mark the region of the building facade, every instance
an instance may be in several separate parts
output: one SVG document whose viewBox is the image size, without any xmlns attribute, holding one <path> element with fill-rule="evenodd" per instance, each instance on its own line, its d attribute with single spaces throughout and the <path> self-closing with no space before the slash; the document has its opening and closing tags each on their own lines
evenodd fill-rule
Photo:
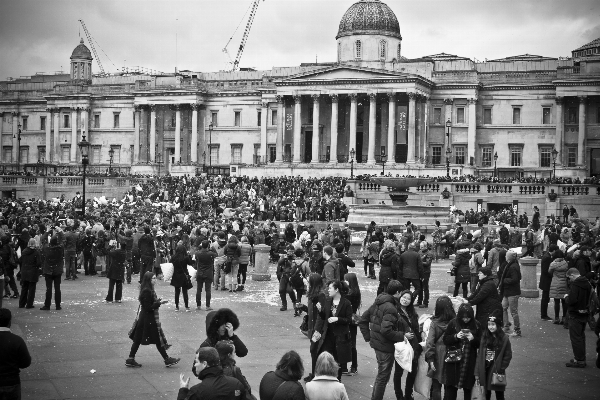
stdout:
<svg viewBox="0 0 600 400">
<path fill-rule="evenodd" d="M 330 63 L 317 63 L 259 71 L 249 70 L 210 73 L 186 71 L 170 74 L 131 72 L 105 76 L 92 75 L 92 55 L 82 40 L 72 53 L 70 73 L 42 74 L 0 82 L 1 141 L 0 162 L 5 170 L 38 163 L 77 168 L 81 163 L 77 144 L 84 134 L 91 143 L 90 166 L 105 169 L 109 163 L 109 150 L 113 150 L 112 164 L 143 173 L 172 170 L 188 171 L 196 166 L 241 166 L 254 173 L 287 174 L 310 169 L 315 174 L 349 175 L 349 163 L 359 172 L 378 173 L 382 166 L 394 174 L 445 175 L 448 164 L 452 174 L 481 174 L 550 176 L 555 168 L 556 176 L 600 176 L 600 38 L 573 51 L 571 57 L 557 59 L 529 54 L 482 62 L 444 53 L 412 59 L 403 57 L 400 26 L 392 8 L 378 0 L 361 0 L 350 7 L 340 22 L 336 40 L 338 60 Z"/>
</svg>

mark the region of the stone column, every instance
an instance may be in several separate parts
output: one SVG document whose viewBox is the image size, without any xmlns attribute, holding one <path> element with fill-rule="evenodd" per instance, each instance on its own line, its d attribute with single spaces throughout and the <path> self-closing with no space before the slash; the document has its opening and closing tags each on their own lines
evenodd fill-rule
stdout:
<svg viewBox="0 0 600 400">
<path fill-rule="evenodd" d="M 357 94 L 352 92 L 349 96 L 350 98 L 350 117 L 349 146 L 348 161 L 350 161 L 351 157 L 350 153 L 354 148 L 356 152 L 356 143 L 357 121 Z"/>
<path fill-rule="evenodd" d="M 77 143 L 77 118 L 78 108 L 71 108 L 71 133 L 70 156 L 70 163 L 77 163 L 76 157 Z"/>
<path fill-rule="evenodd" d="M 330 152 L 330 164 L 337 164 L 338 131 L 338 103 L 339 99 L 338 94 L 329 94 L 332 102 L 331 117 L 331 129 Z"/>
<path fill-rule="evenodd" d="M 585 165 L 584 154 L 585 154 L 584 147 L 586 132 L 586 110 L 587 96 L 580 96 L 579 99 L 579 118 L 578 141 L 578 148 L 577 165 L 581 166 Z"/>
<path fill-rule="evenodd" d="M 395 137 L 396 117 L 396 94 L 393 92 L 387 94 L 388 98 L 388 115 L 389 119 L 388 126 L 387 151 L 387 155 L 388 165 L 395 164 L 395 147 L 396 141 Z"/>
<path fill-rule="evenodd" d="M 57 163 L 62 161 L 61 158 L 62 157 L 60 143 L 60 108 L 55 108 L 54 131 L 54 149 L 53 156 L 52 160 Z M 87 140 L 91 142 L 91 138 Z"/>
<path fill-rule="evenodd" d="M 294 95 L 293 97 L 295 102 L 294 115 L 293 145 L 293 163 L 300 163 L 301 161 L 300 147 L 301 135 L 301 95 Z"/>
<path fill-rule="evenodd" d="M 150 108 L 151 112 L 150 119 L 150 141 L 149 145 L 150 149 L 149 154 L 150 152 L 150 162 L 154 162 L 156 159 L 156 105 L 151 103 Z M 139 150 L 136 152 L 136 147 L 134 143 L 134 162 L 138 162 L 137 161 L 136 153 L 139 155 Z M 138 144 L 139 142 L 139 135 L 138 137 Z"/>
<path fill-rule="evenodd" d="M 134 164 L 139 163 L 140 149 L 140 128 L 141 122 L 140 124 L 141 105 L 134 105 L 134 117 L 135 121 L 134 122 L 135 126 L 133 140 L 133 160 Z"/>
<path fill-rule="evenodd" d="M 413 92 L 408 92 L 409 100 L 409 104 L 408 127 L 408 137 L 407 144 L 408 148 L 407 155 L 407 163 L 415 163 L 415 136 L 416 114 L 416 102 L 417 94 Z"/>
<path fill-rule="evenodd" d="M 312 125 L 313 129 L 312 144 L 312 152 L 311 163 L 319 163 L 320 161 L 319 157 L 320 133 L 319 125 L 320 119 L 320 95 L 316 94 L 312 94 L 313 104 L 313 118 Z"/>
<path fill-rule="evenodd" d="M 267 139 L 268 107 L 268 101 L 264 100 L 261 105 L 261 142 L 260 155 L 262 164 L 267 162 Z"/>
<path fill-rule="evenodd" d="M 367 164 L 375 164 L 375 146 L 376 124 L 376 93 L 369 93 L 369 127 L 368 150 L 368 155 Z"/>
<path fill-rule="evenodd" d="M 198 163 L 198 114 L 199 104 L 194 103 L 191 104 L 192 112 L 192 121 L 191 144 L 191 163 Z"/>
<path fill-rule="evenodd" d="M 174 153 L 175 159 L 175 163 L 180 162 L 181 156 L 181 107 L 179 104 L 175 104 L 172 108 L 176 111 L 175 132 L 174 138 L 175 146 Z"/>
<path fill-rule="evenodd" d="M 476 110 L 477 98 L 468 99 L 468 108 L 469 118 L 467 139 L 468 147 L 468 151 L 467 164 L 470 165 L 470 160 L 475 159 L 476 133 Z"/>
<path fill-rule="evenodd" d="M 276 163 L 282 163 L 283 159 L 284 148 L 283 141 L 283 136 L 285 128 L 285 115 L 284 99 L 282 95 L 277 95 L 276 97 L 278 105 L 277 122 L 276 150 Z"/>
<path fill-rule="evenodd" d="M 17 163 L 19 155 L 18 127 L 19 123 L 19 112 L 12 112 L 12 134 L 13 132 L 12 139 L 12 163 Z"/>
<path fill-rule="evenodd" d="M 52 152 L 51 145 L 51 138 L 52 116 L 52 108 L 46 108 L 46 115 L 45 138 L 45 147 L 46 153 L 44 162 L 49 162 L 52 160 L 51 156 Z M 38 157 L 39 159 L 39 154 Z"/>
<path fill-rule="evenodd" d="M 428 153 L 428 144 L 429 122 L 430 97 L 424 96 L 423 98 L 424 110 L 423 133 L 423 153 L 422 155 L 425 160 L 425 164 L 429 163 L 427 159 Z"/>
<path fill-rule="evenodd" d="M 555 145 L 555 149 L 560 153 L 556 160 L 556 165 L 562 165 L 563 153 L 563 134 L 564 130 L 563 119 L 564 114 L 563 109 L 563 97 L 555 97 L 556 107 L 556 124 Z"/>
</svg>

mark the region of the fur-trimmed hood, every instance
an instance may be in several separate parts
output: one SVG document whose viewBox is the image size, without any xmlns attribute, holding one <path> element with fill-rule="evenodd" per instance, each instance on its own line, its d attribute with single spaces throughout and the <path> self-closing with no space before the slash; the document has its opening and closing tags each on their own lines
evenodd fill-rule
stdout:
<svg viewBox="0 0 600 400">
<path fill-rule="evenodd" d="M 218 339 L 218 330 L 220 326 L 227 323 L 231 323 L 235 331 L 239 328 L 240 324 L 239 320 L 237 316 L 231 309 L 227 308 L 222 308 L 215 311 L 209 312 L 206 316 L 206 333 L 208 338 L 212 341 Z"/>
</svg>

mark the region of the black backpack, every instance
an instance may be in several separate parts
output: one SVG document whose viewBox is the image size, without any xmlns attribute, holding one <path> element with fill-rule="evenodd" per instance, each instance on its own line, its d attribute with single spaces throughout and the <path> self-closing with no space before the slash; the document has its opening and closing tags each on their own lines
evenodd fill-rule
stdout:
<svg viewBox="0 0 600 400">
<path fill-rule="evenodd" d="M 299 265 L 295 263 L 295 260 L 293 263 L 292 273 L 289 280 L 291 284 L 294 289 L 300 289 L 304 286 L 303 277 L 300 267 L 306 261 L 302 261 Z"/>
</svg>

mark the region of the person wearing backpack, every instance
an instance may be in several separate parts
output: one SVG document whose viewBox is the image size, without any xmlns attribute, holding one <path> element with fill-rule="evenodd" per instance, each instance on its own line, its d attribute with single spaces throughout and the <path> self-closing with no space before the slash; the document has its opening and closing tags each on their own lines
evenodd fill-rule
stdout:
<svg viewBox="0 0 600 400">
<path fill-rule="evenodd" d="M 294 316 L 300 316 L 302 312 L 297 306 L 301 304 L 302 295 L 306 292 L 307 288 L 305 282 L 308 278 L 311 272 L 307 261 L 304 257 L 304 249 L 296 249 L 294 253 L 295 258 L 292 262 L 292 269 L 290 279 L 291 284 L 296 293 L 297 302 L 295 304 L 295 311 Z"/>
<path fill-rule="evenodd" d="M 278 262 L 276 274 L 279 281 L 279 293 L 281 298 L 282 304 L 280 311 L 287 311 L 287 299 L 286 297 L 288 294 L 295 308 L 296 301 L 296 297 L 290 281 L 292 269 L 292 261 L 294 258 L 294 248 L 292 244 L 288 245 L 286 250 L 287 256 L 281 258 Z"/>
<path fill-rule="evenodd" d="M 570 268 L 566 273 L 569 291 L 565 296 L 565 301 L 568 308 L 569 322 L 568 326 L 570 339 L 574 355 L 573 359 L 566 363 L 566 367 L 577 368 L 582 368 L 586 367 L 586 358 L 585 327 L 589 318 L 590 297 L 592 292 L 592 288 L 588 279 L 584 276 L 582 276 L 577 268 Z"/>
</svg>

